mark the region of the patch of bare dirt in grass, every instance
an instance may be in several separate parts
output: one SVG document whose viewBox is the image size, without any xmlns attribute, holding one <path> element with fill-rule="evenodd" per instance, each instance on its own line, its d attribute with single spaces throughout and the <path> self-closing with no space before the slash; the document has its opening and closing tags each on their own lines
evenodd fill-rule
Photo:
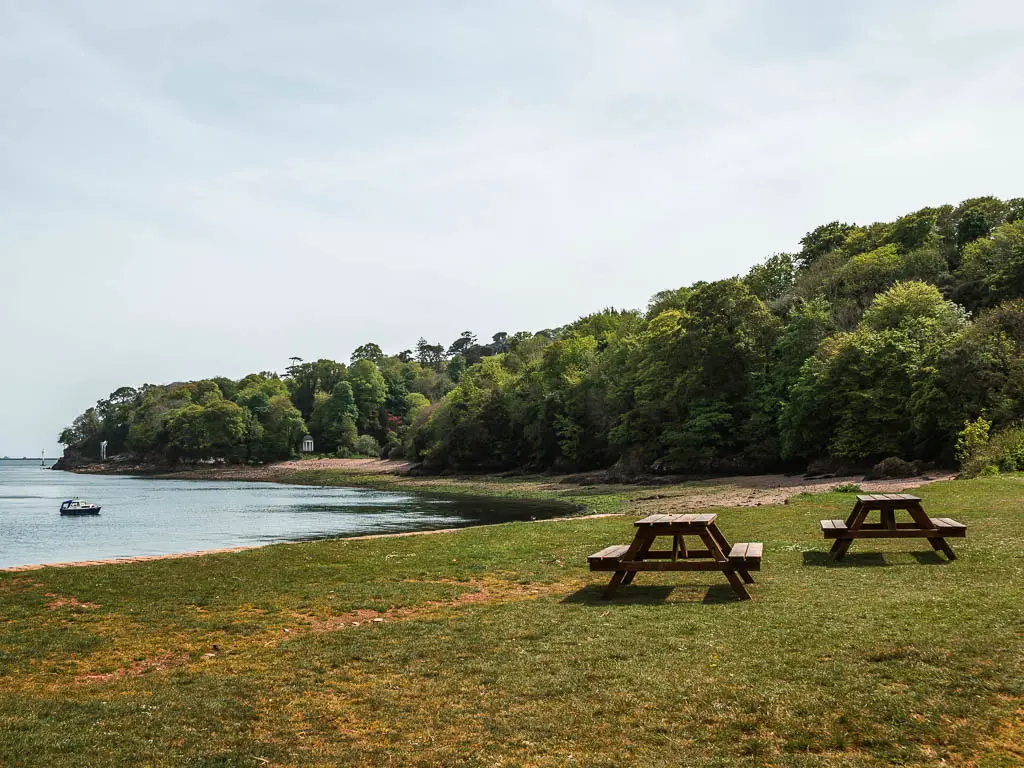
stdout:
<svg viewBox="0 0 1024 768">
<path fill-rule="evenodd" d="M 1012 715 L 1005 719 L 996 727 L 991 735 L 983 743 L 983 752 L 981 756 L 970 761 L 965 765 L 974 766 L 995 766 L 1024 765 L 1024 700 L 1016 699 L 1017 709 Z"/>
<path fill-rule="evenodd" d="M 48 610 L 56 610 L 67 607 L 76 609 L 93 610 L 100 608 L 99 604 L 88 602 L 83 602 L 72 596 L 62 596 L 55 593 L 46 593 L 45 597 L 52 599 L 47 603 Z"/>
<path fill-rule="evenodd" d="M 19 576 L 8 580 L 0 581 L 0 595 L 12 595 L 22 591 L 39 587 L 39 583 L 27 577 Z"/>
<path fill-rule="evenodd" d="M 378 611 L 370 609 L 360 609 L 326 618 L 302 614 L 297 617 L 308 623 L 310 632 L 327 632 L 373 624 L 422 618 L 436 614 L 441 610 L 479 603 L 499 603 L 531 600 L 547 594 L 561 594 L 583 585 L 558 582 L 551 584 L 526 584 L 489 580 L 474 580 L 467 582 L 437 580 L 428 582 L 472 586 L 474 591 L 467 591 L 448 601 L 427 601 L 419 605 Z"/>
<path fill-rule="evenodd" d="M 228 640 L 232 651 L 237 652 L 248 646 L 267 646 L 311 632 L 318 633 L 373 626 L 384 623 L 430 617 L 452 609 L 475 604 L 532 600 L 547 594 L 563 594 L 579 588 L 582 583 L 523 584 L 495 579 L 463 581 L 442 579 L 438 580 L 409 580 L 418 583 L 442 584 L 466 587 L 470 589 L 449 600 L 431 600 L 417 605 L 379 611 L 371 609 L 359 609 L 328 617 L 297 613 L 292 614 L 296 622 L 289 627 L 265 626 L 263 630 L 245 638 L 237 637 Z M 102 684 L 189 664 L 189 654 L 178 651 L 155 654 L 108 672 L 79 673 L 74 679 L 76 685 Z M 207 652 L 202 654 L 202 661 L 214 659 L 222 653 L 222 638 L 210 646 L 208 638 L 197 644 L 206 647 Z"/>
<path fill-rule="evenodd" d="M 81 674 L 74 679 L 77 684 L 91 684 L 104 683 L 129 677 L 135 677 L 150 672 L 158 671 L 174 666 L 179 666 L 186 663 L 187 659 L 184 655 L 171 652 L 166 653 L 136 661 L 129 665 L 107 673 Z"/>
</svg>

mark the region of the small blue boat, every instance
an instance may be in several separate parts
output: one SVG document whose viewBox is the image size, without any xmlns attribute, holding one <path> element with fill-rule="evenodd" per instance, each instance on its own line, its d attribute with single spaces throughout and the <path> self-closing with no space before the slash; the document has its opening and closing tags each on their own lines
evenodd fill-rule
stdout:
<svg viewBox="0 0 1024 768">
<path fill-rule="evenodd" d="M 101 506 L 87 502 L 76 497 L 65 501 L 61 504 L 60 511 L 60 515 L 98 515 L 101 509 Z"/>
</svg>

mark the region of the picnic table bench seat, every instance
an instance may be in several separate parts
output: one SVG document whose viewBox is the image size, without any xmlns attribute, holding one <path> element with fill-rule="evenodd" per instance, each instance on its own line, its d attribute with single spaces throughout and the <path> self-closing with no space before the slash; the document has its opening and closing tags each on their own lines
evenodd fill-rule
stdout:
<svg viewBox="0 0 1024 768">
<path fill-rule="evenodd" d="M 834 538 L 847 531 L 847 526 L 845 520 L 835 519 L 830 520 L 820 520 L 820 526 L 826 539 L 827 538 Z"/>
<path fill-rule="evenodd" d="M 950 518 L 929 518 L 935 527 L 931 529 L 921 527 L 915 522 L 898 522 L 891 527 L 885 524 L 873 523 L 865 523 L 855 530 L 851 530 L 843 520 L 820 520 L 820 526 L 825 539 L 840 539 L 849 536 L 856 538 L 927 538 L 966 537 L 966 525 Z"/>
<path fill-rule="evenodd" d="M 728 554 L 728 558 L 730 563 L 746 570 L 760 570 L 763 553 L 763 544 L 759 542 L 751 542 L 749 543 L 737 543 L 732 546 Z"/>
<path fill-rule="evenodd" d="M 623 556 L 629 549 L 629 545 L 624 544 L 620 545 L 611 545 L 595 553 L 588 556 L 588 561 L 592 566 L 596 564 L 615 563 L 619 562 Z"/>
</svg>

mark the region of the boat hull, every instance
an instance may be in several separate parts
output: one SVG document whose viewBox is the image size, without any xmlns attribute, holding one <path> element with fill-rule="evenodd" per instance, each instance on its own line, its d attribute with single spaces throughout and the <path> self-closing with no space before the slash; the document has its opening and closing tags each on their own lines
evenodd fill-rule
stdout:
<svg viewBox="0 0 1024 768">
<path fill-rule="evenodd" d="M 98 506 L 94 507 L 82 509 L 62 510 L 59 512 L 63 516 L 75 516 L 98 515 L 100 512 L 101 507 Z"/>
</svg>

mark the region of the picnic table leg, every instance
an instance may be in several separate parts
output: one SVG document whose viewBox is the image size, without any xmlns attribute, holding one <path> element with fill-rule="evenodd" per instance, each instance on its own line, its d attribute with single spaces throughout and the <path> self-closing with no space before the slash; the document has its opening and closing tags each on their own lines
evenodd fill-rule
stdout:
<svg viewBox="0 0 1024 768">
<path fill-rule="evenodd" d="M 717 543 L 725 555 L 731 549 L 731 546 L 727 539 L 721 532 L 716 523 L 712 522 L 707 527 L 708 531 Z"/>
<path fill-rule="evenodd" d="M 731 545 L 726 538 L 721 532 L 716 523 L 713 522 L 708 525 L 709 532 L 722 549 L 723 553 L 727 554 L 731 549 Z M 745 583 L 752 584 L 754 580 L 749 571 L 745 569 L 737 569 L 737 572 Z"/>
<path fill-rule="evenodd" d="M 848 533 L 852 533 L 860 529 L 865 520 L 870 509 L 869 505 L 865 504 L 858 500 L 852 512 L 847 521 Z M 853 541 L 854 537 L 842 537 L 837 539 L 831 550 L 832 558 L 837 562 L 842 560 Z"/>
<path fill-rule="evenodd" d="M 851 528 L 860 513 L 861 513 L 864 503 L 858 499 L 855 503 L 854 508 L 846 520 L 847 528 Z"/>
<path fill-rule="evenodd" d="M 626 571 L 615 571 L 603 595 L 603 599 L 609 599 L 613 597 L 618 587 L 622 582 L 627 573 Z"/>
<path fill-rule="evenodd" d="M 651 536 L 646 538 L 637 550 L 632 559 L 641 560 L 645 558 L 648 552 L 654 543 L 655 537 Z M 632 583 L 638 571 L 627 571 L 622 581 L 622 585 L 628 585 Z M 639 531 L 636 537 L 641 537 Z"/>
<path fill-rule="evenodd" d="M 739 598 L 742 600 L 748 600 L 752 598 L 745 588 L 743 583 L 734 570 L 724 570 L 723 572 L 726 577 Z"/>
<path fill-rule="evenodd" d="M 931 530 L 937 528 L 931 520 L 920 504 L 914 504 L 905 508 L 919 528 L 926 530 Z"/>
<path fill-rule="evenodd" d="M 842 539 L 837 539 L 837 541 L 832 554 L 834 561 L 838 562 L 842 560 L 854 540 L 851 538 L 844 538 Z"/>
<path fill-rule="evenodd" d="M 629 548 L 622 557 L 621 561 L 634 561 L 643 557 L 652 545 L 655 537 L 646 531 L 638 530 Z M 635 577 L 636 571 L 615 571 L 604 594 L 605 599 L 611 598 L 615 593 L 619 585 L 623 583 L 630 584 Z"/>
<path fill-rule="evenodd" d="M 935 551 L 943 552 L 950 561 L 957 559 L 955 554 L 944 538 L 929 538 L 928 540 Z"/>
<path fill-rule="evenodd" d="M 727 555 L 723 552 L 719 543 L 711 531 L 704 531 L 699 534 L 716 561 L 723 566 L 722 571 L 740 600 L 747 600 L 752 599 L 744 586 L 743 582 L 737 574 L 735 570 L 728 561 Z"/>
<path fill-rule="evenodd" d="M 937 527 L 931 520 L 920 504 L 915 504 L 907 508 L 908 512 L 921 529 L 926 530 L 933 530 Z M 956 560 L 955 554 L 944 538 L 928 538 L 929 542 L 934 550 L 945 554 L 949 560 Z"/>
<path fill-rule="evenodd" d="M 883 525 L 890 530 L 896 530 L 895 511 L 891 509 L 883 509 L 881 512 L 881 520 Z"/>
</svg>

